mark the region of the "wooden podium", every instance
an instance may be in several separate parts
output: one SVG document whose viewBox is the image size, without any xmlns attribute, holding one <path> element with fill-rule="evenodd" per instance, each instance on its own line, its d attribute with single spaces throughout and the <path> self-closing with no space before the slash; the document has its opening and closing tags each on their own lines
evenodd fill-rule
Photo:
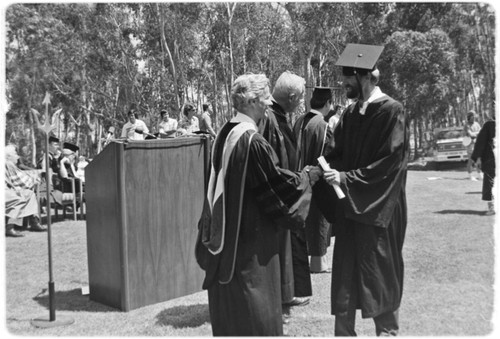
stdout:
<svg viewBox="0 0 500 339">
<path fill-rule="evenodd" d="M 126 311 L 200 291 L 204 274 L 197 264 L 194 256 L 198 221 L 202 211 L 208 172 L 210 142 L 204 135 L 183 138 L 110 143 L 86 168 L 87 241 L 90 299 Z"/>
</svg>

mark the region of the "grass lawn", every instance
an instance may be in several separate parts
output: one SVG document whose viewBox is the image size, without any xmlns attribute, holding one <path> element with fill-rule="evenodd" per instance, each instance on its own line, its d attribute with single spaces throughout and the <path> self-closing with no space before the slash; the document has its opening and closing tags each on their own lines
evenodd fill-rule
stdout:
<svg viewBox="0 0 500 339">
<path fill-rule="evenodd" d="M 497 327 L 493 322 L 494 300 L 494 216 L 483 216 L 487 204 L 481 200 L 481 182 L 468 181 L 466 172 L 461 169 L 448 168 L 443 171 L 409 171 L 407 189 L 409 216 L 404 250 L 405 266 L 405 284 L 400 316 L 400 336 L 465 336 L 490 335 Z M 46 329 L 31 326 L 30 319 L 48 316 L 48 268 L 47 237 L 45 233 L 25 232 L 25 238 L 5 238 L 6 289 L 2 293 L 6 320 L 4 330 L 13 335 L 36 336 L 211 336 L 211 330 L 206 291 L 127 312 L 123 312 L 89 300 L 87 295 L 82 295 L 82 288 L 88 285 L 86 234 L 85 221 L 66 221 L 52 223 L 53 272 L 55 284 L 56 317 L 72 317 L 75 322 L 71 325 Z M 292 320 L 285 328 L 285 335 L 294 336 L 333 337 L 334 317 L 330 315 L 330 274 L 313 275 L 313 297 L 309 305 L 292 309 Z M 375 333 L 372 319 L 360 319 L 358 311 L 357 328 L 358 335 L 372 337 Z M 329 252 L 331 262 L 332 246 Z"/>
</svg>

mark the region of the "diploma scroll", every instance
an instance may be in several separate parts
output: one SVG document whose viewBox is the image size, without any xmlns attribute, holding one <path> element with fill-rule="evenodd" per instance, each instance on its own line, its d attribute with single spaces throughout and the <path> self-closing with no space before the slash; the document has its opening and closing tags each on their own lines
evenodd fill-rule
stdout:
<svg viewBox="0 0 500 339">
<path fill-rule="evenodd" d="M 318 159 L 319 164 L 322 168 L 324 171 L 331 170 L 330 166 L 328 164 L 323 156 L 320 156 Z M 339 185 L 334 184 L 332 185 L 339 199 L 341 199 L 345 198 L 345 196 L 340 187 L 339 186 Z"/>
</svg>

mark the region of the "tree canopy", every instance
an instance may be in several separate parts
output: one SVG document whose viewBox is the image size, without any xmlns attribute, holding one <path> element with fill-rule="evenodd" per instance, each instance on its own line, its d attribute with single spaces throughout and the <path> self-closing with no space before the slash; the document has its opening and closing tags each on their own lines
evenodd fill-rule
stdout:
<svg viewBox="0 0 500 339">
<path fill-rule="evenodd" d="M 80 3 L 12 4 L 6 10 L 6 96 L 9 107 L 6 116 L 6 142 L 15 142 L 23 151 L 21 155 L 34 164 L 44 137 L 35 128 L 31 108 L 44 112 L 43 100 L 47 92 L 51 95 L 50 113 L 61 109 L 55 133 L 63 140 L 77 143 L 85 156 L 92 157 L 101 150 L 99 141 L 110 126 L 120 129 L 129 110 L 134 109 L 154 131 L 161 109 L 167 109 L 171 116 L 178 118 L 182 106 L 187 100 L 199 108 L 204 103 L 209 103 L 214 113 L 213 119 L 217 128 L 232 117 L 230 93 L 233 80 L 240 75 L 249 72 L 266 74 L 272 84 L 283 71 L 289 70 L 305 78 L 307 86 L 306 105 L 315 86 L 329 86 L 335 89 L 335 103 L 346 106 L 346 99 L 340 87 L 341 71 L 334 63 L 348 42 L 383 45 L 385 49 L 379 62 L 382 90 L 403 103 L 412 120 L 415 137 L 430 128 L 461 124 L 467 111 L 473 109 L 480 114 L 481 121 L 494 112 L 495 90 L 495 12 L 488 3 L 457 3 L 259 2 L 140 3 Z"/>
</svg>

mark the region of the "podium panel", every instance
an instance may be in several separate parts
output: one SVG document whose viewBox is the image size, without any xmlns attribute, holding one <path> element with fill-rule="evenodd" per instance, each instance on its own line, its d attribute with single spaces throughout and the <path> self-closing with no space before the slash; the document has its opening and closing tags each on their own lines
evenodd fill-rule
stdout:
<svg viewBox="0 0 500 339">
<path fill-rule="evenodd" d="M 204 273 L 197 264 L 194 256 L 198 221 L 202 211 L 209 163 L 209 140 L 204 136 L 140 141 L 131 141 L 125 144 L 111 142 L 86 168 L 87 239 L 90 299 L 126 311 L 201 291 Z"/>
</svg>

